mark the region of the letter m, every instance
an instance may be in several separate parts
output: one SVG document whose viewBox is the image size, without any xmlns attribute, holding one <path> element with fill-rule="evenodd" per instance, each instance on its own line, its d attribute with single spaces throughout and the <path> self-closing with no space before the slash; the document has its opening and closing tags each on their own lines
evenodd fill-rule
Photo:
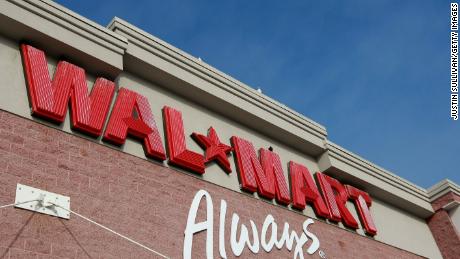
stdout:
<svg viewBox="0 0 460 259">
<path fill-rule="evenodd" d="M 268 150 L 260 149 L 260 162 L 259 160 L 252 144 L 252 143 L 246 140 L 233 136 L 231 140 L 234 149 L 241 188 L 244 190 L 252 193 L 257 191 L 260 196 L 270 199 L 275 198 L 277 202 L 286 205 L 290 203 L 290 196 L 286 181 L 279 157 L 277 154 Z"/>
<path fill-rule="evenodd" d="M 73 128 L 95 136 L 100 136 L 105 121 L 114 92 L 115 86 L 113 82 L 103 78 L 97 78 L 90 94 L 88 94 L 88 87 L 86 81 L 85 71 L 81 68 L 65 61 L 60 61 L 57 66 L 53 80 L 51 81 L 44 52 L 29 45 L 22 44 L 21 48 L 32 111 L 33 115 L 61 123 L 65 120 L 68 104 L 70 98 L 71 112 L 71 122 Z"/>
</svg>

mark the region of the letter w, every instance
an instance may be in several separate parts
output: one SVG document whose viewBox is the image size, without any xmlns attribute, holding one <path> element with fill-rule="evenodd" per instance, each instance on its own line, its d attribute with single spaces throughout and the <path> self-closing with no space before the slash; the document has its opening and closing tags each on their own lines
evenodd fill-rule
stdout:
<svg viewBox="0 0 460 259">
<path fill-rule="evenodd" d="M 66 115 L 69 99 L 70 97 L 71 105 L 71 122 L 73 128 L 95 136 L 100 136 L 114 92 L 115 86 L 113 82 L 103 78 L 97 78 L 93 87 L 90 95 L 88 95 L 88 87 L 86 82 L 85 71 L 81 68 L 65 61 L 60 61 L 57 66 L 53 81 L 51 81 L 44 52 L 29 45 L 23 44 L 21 46 L 29 94 L 33 115 L 52 120 L 59 123 L 63 122 Z"/>
</svg>

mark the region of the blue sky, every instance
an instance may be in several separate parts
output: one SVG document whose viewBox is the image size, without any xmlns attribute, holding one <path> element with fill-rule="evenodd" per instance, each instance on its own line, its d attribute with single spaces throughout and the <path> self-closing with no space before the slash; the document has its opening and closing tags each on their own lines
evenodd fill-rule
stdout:
<svg viewBox="0 0 460 259">
<path fill-rule="evenodd" d="M 445 178 L 460 183 L 460 171 L 458 167 L 460 138 L 460 121 L 455 122 L 450 119 L 450 87 L 449 83 L 450 55 L 450 1 L 249 1 L 178 1 L 174 0 L 162 1 L 139 0 L 135 1 L 94 0 L 57 0 L 64 6 L 102 25 L 107 25 L 113 16 L 117 16 L 187 52 L 202 59 L 209 64 L 255 88 L 260 87 L 264 93 L 327 127 L 329 139 L 351 151 L 425 188 Z"/>
</svg>

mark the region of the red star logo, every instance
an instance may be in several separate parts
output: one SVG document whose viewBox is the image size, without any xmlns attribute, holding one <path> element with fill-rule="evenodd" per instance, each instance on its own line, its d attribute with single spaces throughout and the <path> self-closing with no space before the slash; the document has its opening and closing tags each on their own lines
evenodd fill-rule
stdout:
<svg viewBox="0 0 460 259">
<path fill-rule="evenodd" d="M 227 173 L 231 172 L 230 162 L 229 161 L 227 155 L 233 148 L 220 142 L 216 132 L 213 127 L 210 127 L 208 131 L 208 135 L 206 136 L 197 133 L 193 133 L 192 136 L 195 140 L 205 151 L 205 162 L 209 162 L 215 160 Z"/>
</svg>

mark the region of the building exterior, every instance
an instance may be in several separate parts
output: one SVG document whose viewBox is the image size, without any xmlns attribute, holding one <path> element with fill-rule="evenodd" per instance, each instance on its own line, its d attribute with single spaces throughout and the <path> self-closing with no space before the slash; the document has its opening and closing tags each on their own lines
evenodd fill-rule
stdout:
<svg viewBox="0 0 460 259">
<path fill-rule="evenodd" d="M 107 27 L 100 26 L 53 2 L 44 0 L 0 0 L 0 168 L 0 205 L 14 202 L 18 183 L 70 197 L 70 209 L 129 238 L 123 238 L 73 214 L 68 220 L 14 207 L 0 208 L 0 258 L 159 258 L 163 255 L 169 258 L 358 258 L 460 258 L 460 186 L 447 180 L 425 190 L 328 141 L 326 128 L 161 40 L 116 17 Z"/>
</svg>

